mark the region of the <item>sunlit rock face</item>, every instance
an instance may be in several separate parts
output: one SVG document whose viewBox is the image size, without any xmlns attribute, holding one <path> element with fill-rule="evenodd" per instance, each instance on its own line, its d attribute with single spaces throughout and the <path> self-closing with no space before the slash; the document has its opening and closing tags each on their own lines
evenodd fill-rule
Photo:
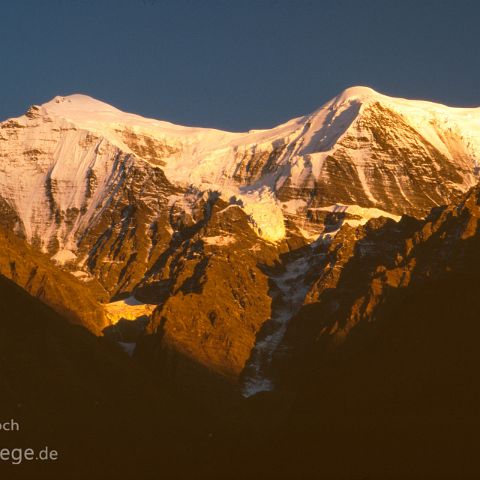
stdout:
<svg viewBox="0 0 480 480">
<path fill-rule="evenodd" d="M 343 223 L 355 227 L 381 215 L 397 221 L 403 213 L 422 218 L 432 207 L 452 202 L 476 183 L 477 162 L 480 152 L 480 109 L 457 109 L 431 103 L 390 98 L 365 87 L 349 88 L 310 115 L 294 119 L 271 129 L 238 133 L 175 125 L 130 114 L 83 95 L 60 96 L 43 105 L 31 107 L 24 116 L 0 123 L 0 194 L 3 225 L 85 285 L 95 279 L 112 302 L 132 297 L 149 308 L 134 304 L 138 311 L 154 312 L 146 333 L 157 335 L 166 351 L 178 351 L 191 360 L 235 380 L 252 359 L 259 329 L 273 315 L 292 316 L 303 303 L 304 280 L 297 280 L 299 291 L 277 289 L 283 270 L 289 273 L 289 261 L 301 265 L 302 248 L 322 236 L 324 240 L 335 234 Z M 273 306 L 290 294 L 296 299 L 286 313 Z"/>
</svg>

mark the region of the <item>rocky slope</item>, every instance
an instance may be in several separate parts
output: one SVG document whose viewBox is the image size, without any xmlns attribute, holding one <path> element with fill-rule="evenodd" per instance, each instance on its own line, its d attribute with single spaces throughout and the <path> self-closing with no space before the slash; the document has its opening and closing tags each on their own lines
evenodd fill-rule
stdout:
<svg viewBox="0 0 480 480">
<path fill-rule="evenodd" d="M 393 297 L 396 301 L 434 281 L 439 282 L 451 275 L 467 275 L 475 271 L 478 260 L 477 250 L 479 238 L 478 224 L 480 217 L 480 189 L 478 185 L 462 197 L 458 203 L 434 209 L 423 221 L 406 216 L 398 223 L 382 218 L 369 221 L 366 225 L 355 228 L 348 226 L 342 228 L 331 243 L 324 250 L 321 262 L 310 269 L 309 274 L 315 277 L 298 314 L 290 323 L 285 342 L 298 341 L 304 345 L 296 347 L 297 352 L 308 352 L 314 347 L 326 352 L 333 350 L 361 332 L 373 328 L 377 318 L 385 322 L 383 310 Z"/>
<path fill-rule="evenodd" d="M 85 282 L 58 268 L 56 264 L 51 261 L 48 256 L 39 252 L 13 233 L 0 226 L 0 274 L 13 281 L 31 295 L 37 298 L 73 323 L 85 326 L 93 333 L 101 335 L 103 329 L 109 324 L 104 307 L 101 303 L 108 301 L 109 295 L 96 279 L 92 278 Z"/>
<path fill-rule="evenodd" d="M 192 362 L 200 364 L 228 378 L 237 379 L 254 345 L 256 333 L 270 314 L 271 306 L 268 281 L 263 269 L 278 260 L 278 248 L 259 238 L 249 224 L 247 216 L 239 206 L 229 204 L 220 199 L 205 202 L 198 219 L 187 233 L 174 237 L 168 249 L 150 272 L 137 290 L 139 299 L 153 291 L 162 293 L 163 298 L 156 298 L 159 304 L 146 331 L 155 336 L 160 350 L 157 355 L 164 365 L 169 363 L 169 352 L 180 353 Z M 177 373 L 181 366 L 177 365 Z"/>
<path fill-rule="evenodd" d="M 354 227 L 381 215 L 396 220 L 405 213 L 421 218 L 431 207 L 452 202 L 477 182 L 477 160 L 480 149 L 480 109 L 456 109 L 425 102 L 390 98 L 364 87 L 354 87 L 344 92 L 313 113 L 268 130 L 235 133 L 181 126 L 128 114 L 81 94 L 56 98 L 42 106 L 32 106 L 24 116 L 0 123 L 0 195 L 3 227 L 51 259 L 78 284 L 91 292 L 83 296 L 108 302 L 103 320 L 83 320 L 95 332 L 122 318 L 134 320 L 146 315 L 150 321 L 145 332 L 140 328 L 136 335 L 120 335 L 131 354 L 137 341 L 147 362 L 184 366 L 192 363 L 236 382 L 242 373 L 259 386 L 290 319 L 305 301 L 310 302 L 319 283 L 311 269 L 327 259 L 346 231 L 339 232 L 327 252 L 318 250 L 317 238 L 326 243 L 342 224 Z M 29 280 L 15 279 L 25 287 Z"/>
</svg>

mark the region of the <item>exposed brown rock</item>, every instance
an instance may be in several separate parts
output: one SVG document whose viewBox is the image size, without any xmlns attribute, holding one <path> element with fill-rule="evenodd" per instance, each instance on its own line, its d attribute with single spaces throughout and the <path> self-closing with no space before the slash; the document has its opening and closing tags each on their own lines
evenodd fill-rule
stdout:
<svg viewBox="0 0 480 480">
<path fill-rule="evenodd" d="M 249 225 L 245 213 L 237 206 L 218 200 L 212 206 L 207 218 L 203 217 L 193 235 L 185 239 L 173 248 L 164 268 L 169 265 L 170 275 L 168 288 L 169 293 L 164 302 L 158 307 L 148 328 L 149 333 L 156 333 L 164 348 L 176 350 L 186 357 L 231 380 L 236 381 L 254 345 L 256 333 L 270 314 L 271 306 L 268 278 L 262 270 L 262 266 L 273 264 L 278 258 L 277 247 L 260 240 Z"/>
<path fill-rule="evenodd" d="M 430 282 L 438 281 L 454 272 L 471 272 L 478 259 L 477 250 L 479 241 L 478 220 L 480 216 L 479 197 L 480 189 L 476 186 L 457 204 L 432 210 L 431 214 L 422 222 L 405 216 L 398 224 L 388 219 L 375 219 L 356 229 L 343 227 L 328 247 L 324 262 L 315 274 L 317 278 L 306 297 L 304 306 L 290 324 L 286 339 L 286 343 L 293 343 L 297 352 L 314 350 L 327 352 L 363 331 L 368 330 L 368 325 L 384 319 L 382 309 L 393 298 L 398 299 Z"/>
<path fill-rule="evenodd" d="M 74 323 L 85 326 L 95 334 L 100 335 L 102 330 L 108 323 L 104 315 L 104 311 L 101 302 L 107 301 L 108 294 L 97 281 L 93 279 L 85 283 L 58 268 L 47 256 L 40 253 L 14 234 L 0 229 L 0 274 L 12 280 L 33 296 L 37 298 Z"/>
</svg>

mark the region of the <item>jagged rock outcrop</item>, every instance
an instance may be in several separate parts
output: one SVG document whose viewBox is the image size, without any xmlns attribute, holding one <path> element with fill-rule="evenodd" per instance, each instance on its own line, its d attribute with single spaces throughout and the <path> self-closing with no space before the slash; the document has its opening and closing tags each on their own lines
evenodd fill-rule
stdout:
<svg viewBox="0 0 480 480">
<path fill-rule="evenodd" d="M 314 352 L 320 355 L 329 355 L 345 343 L 356 342 L 357 337 L 379 329 L 390 321 L 386 312 L 390 312 L 393 304 L 402 308 L 402 298 L 406 298 L 436 282 L 443 282 L 450 277 L 473 275 L 479 265 L 480 259 L 478 252 L 480 237 L 478 227 L 480 216 L 480 189 L 478 185 L 462 197 L 458 203 L 433 209 L 424 221 L 405 216 L 398 223 L 382 218 L 371 220 L 366 225 L 354 228 L 347 226 L 342 228 L 325 250 L 322 264 L 308 271 L 315 279 L 305 298 L 304 305 L 290 323 L 284 342 L 299 355 L 308 358 Z M 465 311 L 471 308 L 465 304 Z"/>
<path fill-rule="evenodd" d="M 152 281 L 161 283 L 164 290 L 164 300 L 154 312 L 148 331 L 157 335 L 166 355 L 171 350 L 179 352 L 190 360 L 233 380 L 237 378 L 244 366 L 254 345 L 256 334 L 270 314 L 271 306 L 268 277 L 262 269 L 278 261 L 278 248 L 258 237 L 249 224 L 247 216 L 238 205 L 231 205 L 217 198 L 206 202 L 200 219 L 190 227 L 188 236 L 175 236 L 169 250 L 162 260 L 165 265 L 157 265 L 146 278 L 144 288 L 152 288 Z M 169 271 L 167 278 L 156 280 L 155 269 L 164 274 Z"/>
</svg>

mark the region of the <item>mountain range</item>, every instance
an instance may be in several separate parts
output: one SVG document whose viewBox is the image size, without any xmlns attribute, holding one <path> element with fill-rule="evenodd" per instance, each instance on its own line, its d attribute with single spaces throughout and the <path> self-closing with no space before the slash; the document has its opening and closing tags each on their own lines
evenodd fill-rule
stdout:
<svg viewBox="0 0 480 480">
<path fill-rule="evenodd" d="M 59 96 L 42 105 L 32 105 L 23 116 L 0 123 L 0 277 L 8 289 L 16 288 L 10 280 L 43 303 L 50 327 L 58 336 L 73 326 L 54 327 L 62 319 L 88 330 L 77 340 L 69 333 L 68 342 L 86 342 L 85 355 L 97 355 L 100 363 L 115 360 L 115 375 L 124 368 L 132 385 L 141 377 L 151 398 L 165 388 L 169 393 L 160 400 L 172 409 L 170 396 L 187 399 L 194 392 L 196 408 L 205 409 L 219 433 L 198 451 L 225 454 L 223 441 L 236 445 L 237 455 L 251 458 L 256 447 L 269 459 L 272 454 L 253 433 L 262 427 L 266 439 L 279 438 L 281 452 L 289 452 L 291 439 L 307 447 L 308 461 L 283 461 L 282 472 L 289 478 L 301 462 L 304 475 L 312 475 L 313 444 L 324 450 L 319 431 L 329 432 L 337 443 L 346 435 L 353 469 L 336 468 L 342 457 L 330 444 L 325 469 L 346 476 L 362 470 L 373 478 L 405 475 L 404 464 L 388 473 L 392 452 L 371 439 L 398 435 L 391 449 L 408 442 L 415 427 L 436 446 L 444 433 L 442 421 L 462 436 L 464 422 L 471 434 L 476 398 L 474 337 L 478 251 L 480 128 L 480 108 L 452 108 L 430 102 L 389 97 L 366 87 L 351 87 L 312 113 L 267 130 L 254 130 L 243 133 L 180 126 L 127 113 L 85 95 Z M 423 476 L 432 475 L 430 457 L 416 460 Z M 370 462 L 366 446 L 381 450 L 385 461 Z M 353 439 L 360 442 L 362 433 L 370 439 L 356 453 Z M 268 462 L 249 462 L 268 476 Z M 368 436 L 372 423 L 378 426 L 374 436 Z M 223 459 L 217 474 L 229 465 Z M 162 419 L 161 408 L 151 415 Z M 112 384 L 107 395 L 117 394 Z M 194 427 L 204 434 L 205 425 Z"/>
</svg>

